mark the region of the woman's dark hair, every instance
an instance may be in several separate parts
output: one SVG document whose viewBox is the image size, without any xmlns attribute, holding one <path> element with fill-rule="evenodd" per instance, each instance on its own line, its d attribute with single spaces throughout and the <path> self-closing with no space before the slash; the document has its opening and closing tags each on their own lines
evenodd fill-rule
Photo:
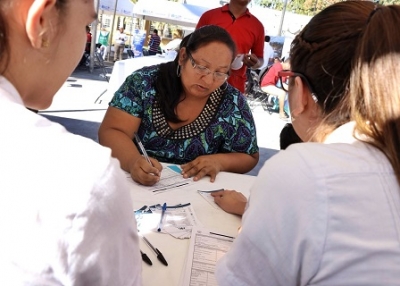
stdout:
<svg viewBox="0 0 400 286">
<path fill-rule="evenodd" d="M 180 77 L 177 74 L 178 61 L 180 50 L 174 61 L 161 64 L 156 77 L 155 87 L 157 100 L 161 110 L 165 116 L 166 120 L 176 123 L 181 122 L 175 113 L 175 109 L 181 99 L 180 98 L 183 89 Z M 220 27 L 213 25 L 208 25 L 198 29 L 184 38 L 180 45 L 180 49 L 185 47 L 187 53 L 191 53 L 195 52 L 200 48 L 209 44 L 217 42 L 225 44 L 232 52 L 232 62 L 236 54 L 236 46 L 233 40 L 227 31 Z"/>
<path fill-rule="evenodd" d="M 378 6 L 371 12 L 365 25 L 365 30 L 359 42 L 355 55 L 356 61 L 351 75 L 350 84 L 349 100 L 351 104 L 352 120 L 356 121 L 355 134 L 358 139 L 372 145 L 384 153 L 391 164 L 398 183 L 400 186 L 400 90 L 398 86 L 400 79 L 400 38 L 392 33 L 393 27 L 400 27 L 400 5 L 388 5 L 386 6 Z"/>
<path fill-rule="evenodd" d="M 347 1 L 334 4 L 326 8 L 312 18 L 296 38 L 292 41 L 290 54 L 292 71 L 304 74 L 310 82 L 316 94 L 318 101 L 323 113 L 322 115 L 323 121 L 315 135 L 314 140 L 320 141 L 324 138 L 324 134 L 328 133 L 339 126 L 349 121 L 350 115 L 349 104 L 344 103 L 349 99 L 347 95 L 348 91 L 350 75 L 353 63 L 354 56 L 358 42 L 366 25 L 368 17 L 375 6 L 374 2 L 366 1 Z"/>
</svg>

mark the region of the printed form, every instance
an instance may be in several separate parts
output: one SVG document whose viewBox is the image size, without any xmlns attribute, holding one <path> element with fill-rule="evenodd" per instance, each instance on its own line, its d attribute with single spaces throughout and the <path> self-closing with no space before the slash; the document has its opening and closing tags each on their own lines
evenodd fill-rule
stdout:
<svg viewBox="0 0 400 286">
<path fill-rule="evenodd" d="M 160 181 L 152 187 L 148 189 L 154 193 L 158 193 L 163 192 L 176 188 L 189 185 L 189 184 L 193 183 L 193 180 L 189 178 L 187 179 L 183 178 L 182 174 L 179 172 L 181 171 L 179 167 L 175 166 L 168 166 L 162 170 L 161 175 Z"/>
<path fill-rule="evenodd" d="M 207 229 L 203 228 L 194 227 L 192 231 L 192 235 L 189 248 L 186 267 L 182 285 L 197 286 L 217 286 L 217 282 L 215 276 L 215 267 L 217 262 L 230 248 L 235 238 L 233 237 L 211 231 Z"/>
</svg>

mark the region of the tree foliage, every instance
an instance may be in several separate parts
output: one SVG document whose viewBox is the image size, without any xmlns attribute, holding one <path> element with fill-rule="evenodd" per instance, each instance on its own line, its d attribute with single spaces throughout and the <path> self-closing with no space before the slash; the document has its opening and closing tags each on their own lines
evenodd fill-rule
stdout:
<svg viewBox="0 0 400 286">
<path fill-rule="evenodd" d="M 314 15 L 328 6 L 338 2 L 342 2 L 344 0 L 287 0 L 286 11 L 292 12 L 297 14 L 308 15 Z M 277 10 L 283 10 L 285 0 L 253 0 L 254 4 L 265 7 Z M 385 5 L 396 4 L 400 4 L 400 0 L 375 0 L 374 3 L 379 3 Z"/>
</svg>

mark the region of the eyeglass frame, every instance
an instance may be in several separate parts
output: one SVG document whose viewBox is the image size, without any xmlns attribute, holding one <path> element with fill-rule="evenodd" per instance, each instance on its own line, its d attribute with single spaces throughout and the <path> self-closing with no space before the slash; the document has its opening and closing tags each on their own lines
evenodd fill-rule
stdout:
<svg viewBox="0 0 400 286">
<path fill-rule="evenodd" d="M 296 77 L 298 76 L 299 77 L 305 82 L 309 89 L 311 93 L 311 96 L 316 104 L 318 102 L 318 98 L 312 87 L 312 86 L 306 76 L 300 73 L 295 72 L 288 70 L 282 70 L 278 72 L 278 76 L 283 90 L 287 92 L 289 91 L 284 86 L 284 82 L 282 78 Z"/>
<path fill-rule="evenodd" d="M 194 70 L 195 70 L 197 74 L 205 76 L 212 74 L 214 80 L 218 80 L 222 82 L 224 82 L 229 78 L 230 74 L 228 73 L 219 72 L 215 71 L 213 72 L 205 66 L 197 64 L 191 54 L 192 53 L 187 52 L 188 57 Z M 224 79 L 217 79 L 219 78 L 215 76 L 219 74 L 224 76 Z M 205 72 L 207 73 L 202 73 Z"/>
</svg>

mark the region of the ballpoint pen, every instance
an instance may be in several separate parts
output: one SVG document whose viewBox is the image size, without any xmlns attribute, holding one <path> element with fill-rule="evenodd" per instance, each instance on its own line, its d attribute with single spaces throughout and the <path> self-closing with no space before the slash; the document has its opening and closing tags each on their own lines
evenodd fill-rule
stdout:
<svg viewBox="0 0 400 286">
<path fill-rule="evenodd" d="M 143 236 L 142 236 L 147 245 L 154 251 L 157 255 L 158 260 L 166 266 L 168 266 L 168 264 L 164 257 L 163 258 L 163 254 L 156 248 Z"/>
<path fill-rule="evenodd" d="M 143 145 L 139 137 L 135 131 L 134 136 L 136 141 L 139 147 L 142 154 L 151 166 L 153 166 L 153 165 Z"/>
<path fill-rule="evenodd" d="M 222 191 L 224 191 L 224 189 L 218 189 L 214 190 L 198 190 L 199 192 L 208 193 L 212 193 Z"/>
<path fill-rule="evenodd" d="M 160 232 L 162 227 L 164 217 L 167 206 L 165 202 L 162 207 L 162 211 L 160 221 L 158 226 L 157 231 Z"/>
<path fill-rule="evenodd" d="M 147 254 L 143 252 L 140 250 L 141 256 L 142 256 L 142 260 L 148 264 L 148 265 L 152 265 L 152 261 L 150 259 L 147 255 Z"/>
</svg>

